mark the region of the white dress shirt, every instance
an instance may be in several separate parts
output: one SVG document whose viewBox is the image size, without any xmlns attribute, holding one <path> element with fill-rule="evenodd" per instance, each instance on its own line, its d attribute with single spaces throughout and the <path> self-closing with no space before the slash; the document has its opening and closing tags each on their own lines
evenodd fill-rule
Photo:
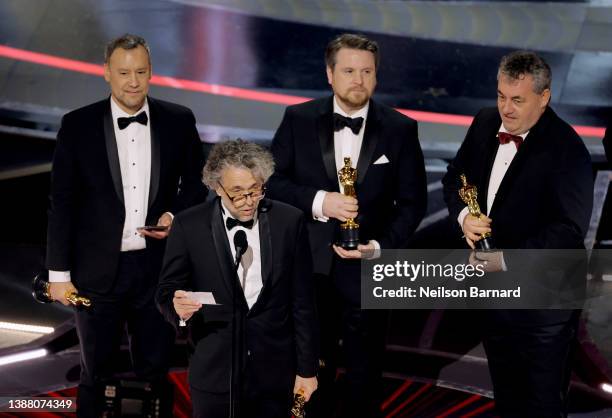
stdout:
<svg viewBox="0 0 612 418">
<path fill-rule="evenodd" d="M 146 248 L 145 238 L 138 233 L 137 228 L 145 225 L 148 206 L 151 166 L 151 149 L 150 116 L 148 104 L 146 100 L 142 108 L 132 115 L 127 114 L 119 107 L 111 96 L 111 112 L 119 159 L 125 206 L 125 217 L 121 245 L 121 251 L 132 251 Z M 149 118 L 149 122 L 146 126 L 136 122 L 132 123 L 123 130 L 119 129 L 117 119 L 121 117 L 128 117 L 136 115 L 144 110 Z M 49 282 L 65 282 L 71 280 L 70 271 L 59 272 L 55 271 L 49 271 Z"/>
<path fill-rule="evenodd" d="M 234 236 L 239 229 L 245 231 L 249 248 L 252 253 L 252 263 L 247 271 L 246 279 L 244 276 L 244 268 L 242 264 L 238 267 L 238 275 L 249 309 L 254 305 L 258 298 L 263 286 L 261 266 L 261 261 L 260 238 L 257 218 L 256 214 L 254 225 L 251 229 L 245 228 L 239 225 L 234 227 L 228 231 L 226 227 L 226 232 L 230 246 L 233 260 L 235 260 L 236 254 L 236 250 L 233 243 Z M 231 216 L 229 211 L 221 200 L 223 221 L 224 227 L 226 224 L 226 219 Z"/>
</svg>

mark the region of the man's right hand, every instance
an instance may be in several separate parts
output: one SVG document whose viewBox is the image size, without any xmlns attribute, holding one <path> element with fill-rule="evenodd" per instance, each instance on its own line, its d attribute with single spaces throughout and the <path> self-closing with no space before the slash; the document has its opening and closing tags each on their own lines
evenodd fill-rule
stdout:
<svg viewBox="0 0 612 418">
<path fill-rule="evenodd" d="M 349 218 L 356 218 L 358 213 L 358 204 L 357 199 L 337 192 L 327 192 L 323 201 L 323 215 L 329 218 L 335 218 L 343 222 L 344 222 Z"/>
<path fill-rule="evenodd" d="M 61 303 L 66 306 L 70 305 L 70 302 L 66 299 L 66 295 L 72 292 L 78 292 L 70 280 L 67 282 L 49 282 L 49 293 L 52 299 Z"/>
<path fill-rule="evenodd" d="M 465 238 L 469 246 L 473 249 L 476 247 L 474 243 L 481 239 L 483 234 L 491 231 L 490 225 L 492 220 L 488 217 L 484 215 L 482 215 L 478 218 L 470 214 L 469 214 L 464 218 L 462 227 Z"/>
<path fill-rule="evenodd" d="M 174 292 L 173 303 L 174 307 L 180 319 L 185 320 L 185 321 L 191 318 L 195 312 L 197 312 L 202 306 L 202 304 L 189 298 L 187 292 L 183 290 L 178 290 Z"/>
</svg>

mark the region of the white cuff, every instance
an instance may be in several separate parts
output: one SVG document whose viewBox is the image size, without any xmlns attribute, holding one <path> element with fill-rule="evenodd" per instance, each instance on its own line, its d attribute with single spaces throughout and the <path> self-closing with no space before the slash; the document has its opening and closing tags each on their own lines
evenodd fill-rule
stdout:
<svg viewBox="0 0 612 418">
<path fill-rule="evenodd" d="M 70 271 L 57 271 L 49 270 L 49 282 L 70 282 L 71 278 Z"/>
<path fill-rule="evenodd" d="M 469 210 L 467 206 L 458 214 L 457 220 L 463 232 L 463 224 L 465 217 L 469 214 Z"/>
<path fill-rule="evenodd" d="M 172 222 L 174 218 L 174 216 L 171 212 L 167 211 L 168 212 L 164 212 L 164 214 L 168 214 L 171 218 Z M 162 215 L 163 217 L 163 214 Z"/>
<path fill-rule="evenodd" d="M 312 215 L 315 220 L 322 222 L 326 222 L 330 219 L 323 215 L 323 202 L 327 192 L 323 190 L 319 190 L 316 194 L 313 200 L 312 209 Z"/>
<path fill-rule="evenodd" d="M 501 267 L 503 272 L 508 271 L 507 265 L 506 265 L 504 257 L 502 251 L 501 256 Z"/>
</svg>

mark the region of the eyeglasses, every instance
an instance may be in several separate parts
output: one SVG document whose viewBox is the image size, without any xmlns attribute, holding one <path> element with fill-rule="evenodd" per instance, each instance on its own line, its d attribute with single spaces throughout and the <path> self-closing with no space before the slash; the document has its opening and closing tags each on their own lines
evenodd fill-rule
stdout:
<svg viewBox="0 0 612 418">
<path fill-rule="evenodd" d="M 219 185 L 225 193 L 235 207 L 237 208 L 241 207 L 245 205 L 249 196 L 255 203 L 264 197 L 266 189 L 264 185 L 262 185 L 257 188 L 252 190 L 247 193 L 242 193 L 235 196 L 231 196 L 226 190 L 220 182 L 218 182 Z"/>
</svg>

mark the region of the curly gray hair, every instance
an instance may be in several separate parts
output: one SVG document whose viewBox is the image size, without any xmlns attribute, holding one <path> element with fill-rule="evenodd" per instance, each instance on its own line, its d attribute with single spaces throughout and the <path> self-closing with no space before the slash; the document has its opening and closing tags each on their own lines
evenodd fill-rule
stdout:
<svg viewBox="0 0 612 418">
<path fill-rule="evenodd" d="M 211 150 L 203 170 L 203 182 L 208 188 L 212 190 L 216 188 L 222 175 L 222 171 L 229 167 L 243 168 L 251 171 L 254 177 L 264 183 L 270 178 L 274 171 L 274 161 L 270 152 L 262 146 L 240 139 L 222 142 L 215 144 Z"/>
</svg>

